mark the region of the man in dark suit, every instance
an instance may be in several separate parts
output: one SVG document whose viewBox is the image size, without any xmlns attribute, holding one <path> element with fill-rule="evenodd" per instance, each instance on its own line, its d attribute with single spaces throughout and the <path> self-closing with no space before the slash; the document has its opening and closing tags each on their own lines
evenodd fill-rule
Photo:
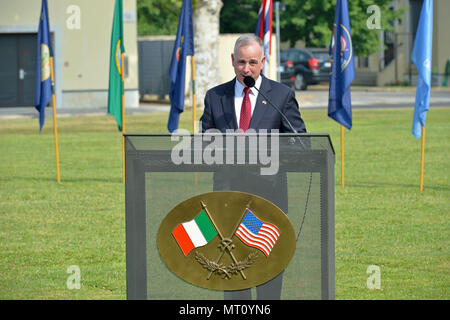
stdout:
<svg viewBox="0 0 450 320">
<path fill-rule="evenodd" d="M 249 97 L 251 104 L 251 120 L 248 128 L 244 127 L 240 121 L 243 110 L 242 105 L 245 98 L 244 88 L 246 87 L 243 80 L 245 76 L 251 76 L 255 81 L 255 86 L 269 99 L 274 103 L 289 120 L 298 133 L 306 132 L 305 125 L 299 113 L 299 107 L 295 97 L 295 92 L 290 88 L 282 84 L 268 79 L 261 74 L 266 58 L 263 54 L 263 43 L 257 36 L 250 34 L 239 37 L 235 44 L 234 52 L 231 56 L 236 78 L 209 90 L 206 94 L 204 103 L 205 105 L 204 112 L 200 120 L 202 132 L 214 128 L 224 132 L 228 129 L 236 130 L 240 127 L 244 132 L 249 128 L 257 130 L 265 129 L 270 130 L 277 129 L 281 132 L 292 132 L 287 124 L 274 108 L 273 109 L 254 87 L 249 93 Z"/>
<path fill-rule="evenodd" d="M 248 34 L 238 38 L 235 44 L 234 51 L 231 57 L 236 76 L 233 80 L 210 89 L 206 94 L 204 112 L 200 120 L 200 127 L 202 132 L 211 129 L 217 129 L 224 133 L 241 129 L 244 133 L 250 128 L 256 131 L 267 130 L 267 131 L 276 130 L 281 133 L 292 132 L 289 125 L 277 111 L 268 104 L 263 95 L 268 98 L 288 119 L 298 133 L 307 132 L 300 114 L 294 91 L 283 84 L 270 80 L 261 74 L 266 58 L 263 54 L 263 43 L 260 38 L 252 34 Z M 232 169 L 214 173 L 214 190 L 229 190 L 245 192 L 260 196 L 272 202 L 287 213 L 287 183 L 286 174 L 282 173 L 272 176 L 262 176 L 254 172 L 248 172 L 246 168 L 237 167 Z M 272 280 L 257 287 L 257 293 L 258 299 L 280 299 L 282 283 L 282 273 Z M 231 291 L 225 291 L 225 299 L 251 299 L 251 289 Z M 251 76 L 255 81 L 255 87 L 261 91 L 263 96 L 254 88 L 246 88 L 244 81 L 245 76 Z"/>
</svg>

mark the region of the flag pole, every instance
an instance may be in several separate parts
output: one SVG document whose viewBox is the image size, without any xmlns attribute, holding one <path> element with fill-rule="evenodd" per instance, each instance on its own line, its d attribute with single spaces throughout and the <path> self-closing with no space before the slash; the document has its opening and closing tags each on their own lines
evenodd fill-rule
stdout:
<svg viewBox="0 0 450 320">
<path fill-rule="evenodd" d="M 124 88 L 124 54 L 122 51 L 121 56 L 121 73 L 122 91 L 121 102 L 122 122 L 122 156 L 123 176 L 123 183 L 125 183 L 125 140 L 124 136 L 125 130 L 125 109 Z"/>
<path fill-rule="evenodd" d="M 192 82 L 192 101 L 193 107 L 193 133 L 196 133 L 197 131 L 196 120 L 196 102 L 195 83 L 195 55 L 191 56 L 191 62 Z"/>
<path fill-rule="evenodd" d="M 54 87 L 54 72 L 53 61 L 53 57 L 50 56 L 49 61 L 50 61 L 50 65 L 52 94 L 52 98 L 53 120 L 54 137 L 55 145 L 56 164 L 57 174 L 57 182 L 59 183 L 61 182 L 60 173 L 59 158 L 58 137 L 57 125 L 56 114 L 55 92 Z"/>
<path fill-rule="evenodd" d="M 420 181 L 420 190 L 422 193 L 423 189 L 424 171 L 424 157 L 425 139 L 425 127 L 426 126 L 422 125 L 422 129 L 421 146 L 421 162 Z"/>
<path fill-rule="evenodd" d="M 341 186 L 343 190 L 345 185 L 344 180 L 344 129 L 343 125 L 340 125 L 340 133 L 341 151 Z"/>
<path fill-rule="evenodd" d="M 191 62 L 192 82 L 192 95 L 193 121 L 193 131 L 194 135 L 197 131 L 196 120 L 196 103 L 195 84 L 195 57 L 193 54 L 191 57 Z M 194 184 L 197 185 L 198 183 L 198 174 L 196 171 L 194 174 Z"/>
</svg>

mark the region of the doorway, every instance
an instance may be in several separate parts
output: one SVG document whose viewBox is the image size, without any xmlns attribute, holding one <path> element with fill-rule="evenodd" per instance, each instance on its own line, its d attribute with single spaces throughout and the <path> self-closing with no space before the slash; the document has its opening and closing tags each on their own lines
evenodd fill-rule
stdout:
<svg viewBox="0 0 450 320">
<path fill-rule="evenodd" d="M 14 33 L 12 34 L 0 34 L 0 48 L 2 48 L 2 56 L 0 60 L 0 107 L 30 106 L 34 106 L 36 67 L 37 33 Z"/>
</svg>

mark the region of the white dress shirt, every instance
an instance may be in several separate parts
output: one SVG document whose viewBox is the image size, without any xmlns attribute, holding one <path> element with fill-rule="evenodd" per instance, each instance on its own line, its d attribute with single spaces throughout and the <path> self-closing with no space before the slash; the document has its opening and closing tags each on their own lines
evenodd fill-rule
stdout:
<svg viewBox="0 0 450 320">
<path fill-rule="evenodd" d="M 244 96 L 245 96 L 244 91 L 245 86 L 243 85 L 236 79 L 235 84 L 235 91 L 234 96 L 235 96 L 234 100 L 236 117 L 238 126 L 239 128 L 241 108 Z M 262 77 L 260 75 L 257 80 L 255 82 L 255 86 L 251 88 L 249 95 L 250 100 L 251 104 L 251 113 L 252 115 L 255 107 L 258 94 L 258 92 L 255 88 L 255 87 L 259 90 L 262 81 Z"/>
</svg>

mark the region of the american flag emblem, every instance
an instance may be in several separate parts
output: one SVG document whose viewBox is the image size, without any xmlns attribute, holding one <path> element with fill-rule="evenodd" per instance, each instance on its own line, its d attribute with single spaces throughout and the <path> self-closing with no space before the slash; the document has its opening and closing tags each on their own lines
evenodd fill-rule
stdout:
<svg viewBox="0 0 450 320">
<path fill-rule="evenodd" d="M 248 209 L 243 219 L 236 232 L 236 234 L 244 243 L 248 245 L 256 248 L 260 250 L 267 256 L 269 256 L 271 251 L 280 235 L 279 229 L 274 225 L 270 223 L 262 221 L 257 217 Z"/>
</svg>

